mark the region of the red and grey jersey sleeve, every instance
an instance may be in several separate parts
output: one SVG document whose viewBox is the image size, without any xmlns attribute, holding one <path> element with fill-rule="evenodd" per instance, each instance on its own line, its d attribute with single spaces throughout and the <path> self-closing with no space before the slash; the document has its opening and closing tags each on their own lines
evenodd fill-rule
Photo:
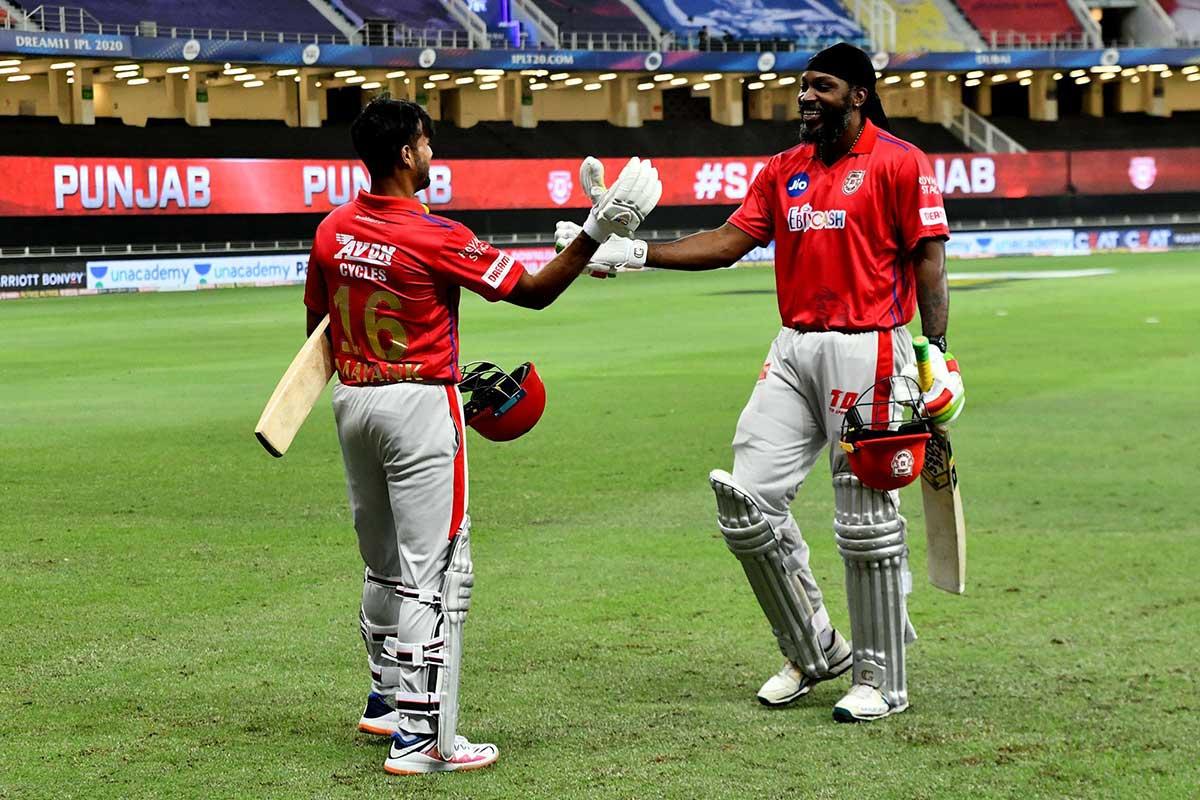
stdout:
<svg viewBox="0 0 1200 800">
<path fill-rule="evenodd" d="M 776 177 L 778 170 L 778 158 L 773 156 L 754 179 L 742 204 L 730 217 L 728 222 L 748 234 L 760 244 L 765 245 L 774 238 L 774 221 L 776 210 Z"/>
<path fill-rule="evenodd" d="M 325 278 L 320 266 L 320 258 L 318 253 L 320 234 L 318 230 L 318 235 L 314 237 L 314 241 L 310 254 L 306 274 L 304 297 L 304 303 L 307 308 L 314 313 L 322 316 L 329 313 L 329 296 Z"/>
<path fill-rule="evenodd" d="M 895 178 L 894 187 L 896 200 L 895 209 L 895 222 L 900 240 L 906 252 L 911 252 L 923 238 L 949 238 L 948 221 L 941 192 L 932 168 L 926 155 L 914 148 L 901 160 Z"/>
<path fill-rule="evenodd" d="M 447 281 L 475 292 L 492 302 L 504 299 L 509 295 L 525 271 L 524 266 L 510 255 L 481 240 L 468 228 L 460 224 L 454 224 L 430 267 L 432 272 Z"/>
</svg>

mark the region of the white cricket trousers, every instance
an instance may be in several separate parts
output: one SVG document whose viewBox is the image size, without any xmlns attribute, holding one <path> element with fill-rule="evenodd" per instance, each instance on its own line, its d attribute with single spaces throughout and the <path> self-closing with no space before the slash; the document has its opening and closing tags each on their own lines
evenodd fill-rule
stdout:
<svg viewBox="0 0 1200 800">
<path fill-rule="evenodd" d="M 829 615 L 809 564 L 809 549 L 789 507 L 824 447 L 828 447 L 832 474 L 849 472 L 848 460 L 838 445 L 844 414 L 868 392 L 873 392 L 877 381 L 897 374 L 915 360 L 910 333 L 903 326 L 891 330 L 849 333 L 831 331 L 799 332 L 789 328 L 782 329 L 771 346 L 760 377 L 740 417 L 733 441 L 735 482 L 747 490 L 781 538 L 785 552 L 795 553 L 801 566 L 799 577 L 811 602 L 818 631 L 830 627 Z M 890 400 L 890 386 L 885 385 L 872 399 L 884 402 Z M 887 413 L 887 406 L 876 406 L 880 414 Z"/>
</svg>

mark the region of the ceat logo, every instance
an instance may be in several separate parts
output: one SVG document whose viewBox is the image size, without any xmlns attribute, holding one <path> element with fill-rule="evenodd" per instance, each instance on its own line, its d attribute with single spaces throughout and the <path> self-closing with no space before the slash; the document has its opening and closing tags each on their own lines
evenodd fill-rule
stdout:
<svg viewBox="0 0 1200 800">
<path fill-rule="evenodd" d="M 1157 175 L 1157 169 L 1154 157 L 1134 157 L 1130 159 L 1128 172 L 1132 185 L 1138 189 L 1144 191 L 1152 187 Z"/>
<path fill-rule="evenodd" d="M 809 175 L 805 172 L 800 172 L 790 177 L 787 182 L 786 191 L 789 197 L 798 197 L 806 191 L 810 182 Z"/>
<path fill-rule="evenodd" d="M 572 173 L 566 170 L 554 170 L 549 173 L 547 186 L 551 200 L 557 205 L 564 205 L 570 198 L 573 187 Z"/>
<path fill-rule="evenodd" d="M 847 174 L 843 184 L 842 191 L 844 195 L 850 196 L 861 187 L 865 174 L 865 170 L 852 170 Z"/>
<path fill-rule="evenodd" d="M 369 242 L 358 241 L 351 234 L 335 233 L 335 240 L 343 246 L 333 256 L 334 260 L 352 261 L 380 266 L 389 266 L 397 248 L 392 246 Z"/>
<path fill-rule="evenodd" d="M 893 457 L 891 463 L 891 469 L 893 477 L 908 477 L 912 475 L 915 461 L 913 454 L 909 449 L 900 449 Z"/>
</svg>

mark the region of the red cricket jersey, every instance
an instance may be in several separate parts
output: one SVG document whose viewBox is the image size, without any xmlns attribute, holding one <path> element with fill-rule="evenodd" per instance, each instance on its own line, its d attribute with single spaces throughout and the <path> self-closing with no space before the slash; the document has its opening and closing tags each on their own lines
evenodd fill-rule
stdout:
<svg viewBox="0 0 1200 800">
<path fill-rule="evenodd" d="M 478 239 L 466 226 L 432 214 L 418 200 L 375 195 L 360 191 L 356 198 L 328 214 L 316 231 L 307 272 L 304 303 L 313 313 L 330 315 L 335 368 L 343 385 L 363 385 L 409 381 L 452 384 L 460 379 L 457 319 L 461 286 L 495 302 L 508 296 L 524 272 L 523 266 L 509 255 Z"/>
<path fill-rule="evenodd" d="M 817 157 L 815 145 L 805 143 L 772 157 L 756 177 L 741 207 L 728 220 L 762 244 L 775 240 L 775 268 L 779 310 L 784 325 L 805 330 L 868 331 L 890 329 L 911 321 L 916 305 L 913 250 L 922 238 L 948 238 L 949 231 L 941 193 L 926 155 L 916 147 L 881 130 L 868 120 L 854 149 L 829 167 Z"/>
</svg>

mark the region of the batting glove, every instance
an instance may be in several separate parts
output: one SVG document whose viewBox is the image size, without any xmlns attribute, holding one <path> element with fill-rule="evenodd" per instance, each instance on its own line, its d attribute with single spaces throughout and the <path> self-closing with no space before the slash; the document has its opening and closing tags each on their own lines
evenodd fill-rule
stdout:
<svg viewBox="0 0 1200 800">
<path fill-rule="evenodd" d="M 582 230 L 595 241 L 604 243 L 610 235 L 630 237 L 655 207 L 662 194 L 662 186 L 658 172 L 648 159 L 631 158 L 612 187 L 605 190 L 603 165 L 591 155 L 582 162 L 580 169 L 580 181 L 585 193 L 594 204 Z"/>
<path fill-rule="evenodd" d="M 932 387 L 920 394 L 927 414 L 936 427 L 944 431 L 961 413 L 965 405 L 965 390 L 958 363 L 954 356 L 948 353 L 944 355 L 938 347 L 929 347 L 929 361 L 933 377 Z M 918 381 L 918 370 L 914 363 L 903 369 L 901 375 Z"/>
<path fill-rule="evenodd" d="M 609 237 L 594 253 L 586 268 L 587 272 L 594 277 L 614 277 L 621 272 L 639 270 L 645 266 L 648 247 L 644 240 L 626 238 L 614 235 Z M 559 221 L 556 226 L 555 239 L 555 250 L 561 253 L 583 229 L 577 224 L 567 221 Z"/>
</svg>

